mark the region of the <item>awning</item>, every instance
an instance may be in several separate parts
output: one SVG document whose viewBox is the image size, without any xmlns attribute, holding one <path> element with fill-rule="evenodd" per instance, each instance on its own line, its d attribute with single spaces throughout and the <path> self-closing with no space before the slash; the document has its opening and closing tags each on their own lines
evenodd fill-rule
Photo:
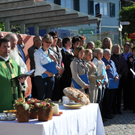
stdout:
<svg viewBox="0 0 135 135">
<path fill-rule="evenodd" d="M 73 10 L 62 7 L 56 4 L 55 4 L 45 1 L 39 0 L 41 1 L 29 0 L 11 0 L 13 1 L 7 0 L 1 0 L 0 5 L 0 22 L 5 22 L 6 30 L 7 31 L 11 30 L 10 29 L 10 25 L 16 25 L 21 24 L 21 33 L 25 33 L 25 27 L 34 27 L 35 29 L 35 34 L 39 35 L 38 34 L 39 29 L 57 28 L 62 27 L 79 25 L 96 23 L 101 19 L 96 17 Z"/>
</svg>

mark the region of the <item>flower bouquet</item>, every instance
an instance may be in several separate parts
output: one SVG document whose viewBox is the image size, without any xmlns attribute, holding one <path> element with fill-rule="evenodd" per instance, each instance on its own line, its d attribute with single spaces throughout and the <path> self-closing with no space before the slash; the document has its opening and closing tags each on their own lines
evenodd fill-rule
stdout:
<svg viewBox="0 0 135 135">
<path fill-rule="evenodd" d="M 38 108 L 35 104 L 41 101 L 33 98 L 30 99 L 28 99 L 27 103 L 29 104 L 30 108 L 30 113 L 29 118 L 32 119 L 37 119 L 38 117 Z"/>
<path fill-rule="evenodd" d="M 20 122 L 28 122 L 29 120 L 29 109 L 30 109 L 28 104 L 26 103 L 24 99 L 19 98 L 19 99 L 15 101 L 15 105 L 17 112 L 16 116 L 19 123 Z"/>
<path fill-rule="evenodd" d="M 54 103 L 50 102 L 52 100 L 48 99 L 45 99 L 45 101 L 41 101 L 40 103 L 35 103 L 35 105 L 39 108 L 38 113 L 38 121 L 47 121 L 52 119 L 53 113 L 53 107 L 51 106 L 54 106 Z"/>
</svg>

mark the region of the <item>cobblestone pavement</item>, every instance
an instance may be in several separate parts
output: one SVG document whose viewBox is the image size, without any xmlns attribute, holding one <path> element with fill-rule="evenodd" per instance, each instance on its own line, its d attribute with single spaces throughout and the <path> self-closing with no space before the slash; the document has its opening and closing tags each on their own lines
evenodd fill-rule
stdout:
<svg viewBox="0 0 135 135">
<path fill-rule="evenodd" d="M 134 111 L 128 110 L 126 111 L 122 111 L 122 112 L 121 116 L 120 114 L 115 115 L 115 117 L 111 119 L 106 119 L 108 120 L 104 122 L 105 134 L 108 135 L 135 135 L 135 113 L 132 112 Z"/>
</svg>

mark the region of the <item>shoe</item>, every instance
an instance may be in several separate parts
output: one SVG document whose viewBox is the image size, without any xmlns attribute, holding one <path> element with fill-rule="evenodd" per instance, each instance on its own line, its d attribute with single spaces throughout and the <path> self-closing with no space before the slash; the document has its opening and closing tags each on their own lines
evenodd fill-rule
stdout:
<svg viewBox="0 0 135 135">
<path fill-rule="evenodd" d="M 119 109 L 118 112 L 117 110 L 118 114 L 122 114 L 122 113 Z"/>
</svg>

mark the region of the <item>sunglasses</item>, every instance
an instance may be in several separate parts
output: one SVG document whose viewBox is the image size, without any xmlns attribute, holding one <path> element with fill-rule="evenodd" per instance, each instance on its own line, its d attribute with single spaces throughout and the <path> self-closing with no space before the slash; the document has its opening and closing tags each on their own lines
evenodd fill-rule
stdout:
<svg viewBox="0 0 135 135">
<path fill-rule="evenodd" d="M 59 37 L 53 37 L 53 39 L 57 38 Z"/>
<path fill-rule="evenodd" d="M 51 44 L 51 42 L 45 41 L 47 44 Z"/>
</svg>

